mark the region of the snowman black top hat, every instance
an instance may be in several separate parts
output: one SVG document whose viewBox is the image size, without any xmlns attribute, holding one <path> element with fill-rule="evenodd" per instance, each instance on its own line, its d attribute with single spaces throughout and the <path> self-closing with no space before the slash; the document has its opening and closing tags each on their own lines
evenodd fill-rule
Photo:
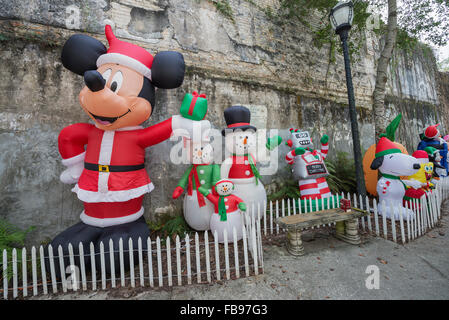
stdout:
<svg viewBox="0 0 449 320">
<path fill-rule="evenodd" d="M 251 129 L 255 131 L 258 129 L 255 127 L 250 125 L 250 121 L 251 115 L 249 109 L 243 106 L 237 106 L 232 106 L 228 108 L 224 111 L 224 115 L 227 126 L 228 127 L 222 130 L 222 135 L 225 135 L 226 132 L 232 132 L 237 129 L 243 130 Z"/>
</svg>

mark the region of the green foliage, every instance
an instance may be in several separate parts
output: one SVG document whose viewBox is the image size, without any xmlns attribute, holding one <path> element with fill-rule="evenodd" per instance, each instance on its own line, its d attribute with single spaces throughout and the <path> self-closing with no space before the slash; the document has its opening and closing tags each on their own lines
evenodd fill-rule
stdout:
<svg viewBox="0 0 449 320">
<path fill-rule="evenodd" d="M 398 9 L 398 29 L 397 42 L 398 48 L 409 51 L 414 50 L 419 43 L 418 38 L 423 39 L 427 42 L 440 46 L 444 45 L 449 39 L 449 5 L 449 0 L 402 0 Z M 321 49 L 324 45 L 330 45 L 329 63 L 333 63 L 335 59 L 335 50 L 341 51 L 341 46 L 336 45 L 337 39 L 330 25 L 328 17 L 331 8 L 337 4 L 338 0 L 280 0 L 280 8 L 277 21 L 287 23 L 294 19 L 310 29 L 313 36 L 313 44 Z M 387 0 L 354 0 L 354 16 L 351 41 L 348 42 L 350 55 L 353 60 L 359 57 L 360 51 L 363 47 L 365 42 L 365 31 L 368 27 L 367 23 L 373 14 L 368 7 L 376 8 L 378 12 L 388 11 Z M 379 37 L 387 33 L 386 24 L 380 19 L 379 28 L 373 30 Z M 311 14 L 317 14 L 321 19 L 319 27 L 313 26 L 309 23 Z"/>
<path fill-rule="evenodd" d="M 229 0 L 207 0 L 210 2 L 216 7 L 217 11 L 230 20 L 234 23 L 235 23 L 234 14 L 233 16 L 233 11 L 228 1 Z"/>
<path fill-rule="evenodd" d="M 445 72 L 449 72 L 449 57 L 447 58 L 442 61 L 438 63 L 438 67 L 440 71 Z"/>
<path fill-rule="evenodd" d="M 403 50 L 407 52 L 412 52 L 412 50 L 416 47 L 419 42 L 417 38 L 415 37 L 410 36 L 406 31 L 402 29 L 398 29 L 397 34 L 396 42 L 397 48 Z"/>
<path fill-rule="evenodd" d="M 22 247 L 24 247 L 27 234 L 32 231 L 36 227 L 31 227 L 25 230 L 22 230 L 5 220 L 0 218 L 0 251 L 1 255 L 0 264 L 0 270 L 3 270 L 3 251 L 6 250 L 8 258 L 8 261 L 11 261 L 13 249 L 16 249 L 18 260 L 18 270 L 21 266 Z M 12 276 L 12 264 L 8 263 L 7 273 L 8 281 Z"/>
<path fill-rule="evenodd" d="M 334 159 L 325 159 L 326 166 L 329 172 L 329 176 L 326 179 L 330 189 L 333 194 L 338 194 L 344 192 L 356 193 L 356 186 L 355 169 L 354 160 L 348 156 L 346 152 L 339 151 Z"/>
<path fill-rule="evenodd" d="M 320 49 L 325 45 L 330 44 L 329 62 L 332 63 L 335 61 L 335 51 L 337 50 L 342 53 L 341 46 L 337 46 L 337 38 L 329 22 L 329 13 L 331 8 L 335 6 L 338 2 L 337 0 L 281 0 L 279 14 L 281 17 L 280 21 L 288 22 L 292 19 L 295 19 L 308 28 L 313 35 L 313 42 L 316 47 Z M 349 51 L 351 59 L 355 60 L 364 44 L 365 38 L 364 31 L 366 28 L 366 21 L 372 15 L 367 9 L 369 2 L 361 1 L 354 1 L 354 16 L 352 32 L 356 32 L 357 36 L 352 38 L 356 41 L 348 42 Z M 309 16 L 314 13 L 319 15 L 321 21 L 318 28 L 309 24 Z"/>
<path fill-rule="evenodd" d="M 300 197 L 298 182 L 292 179 L 288 180 L 284 183 L 284 184 L 278 191 L 267 196 L 267 201 L 272 201 L 290 198 L 295 199 Z"/>
<path fill-rule="evenodd" d="M 449 38 L 449 19 L 446 18 L 449 14 L 449 0 L 402 0 L 398 9 L 398 23 L 402 30 L 412 37 L 423 39 L 426 43 L 431 43 L 437 46 L 442 46 L 446 44 Z"/>
<path fill-rule="evenodd" d="M 162 218 L 156 222 L 150 221 L 146 221 L 151 231 L 156 234 L 163 239 L 167 237 L 173 238 L 177 236 L 182 237 L 188 232 L 192 231 L 186 222 L 183 216 L 179 215 L 172 217 L 167 215 Z"/>
</svg>

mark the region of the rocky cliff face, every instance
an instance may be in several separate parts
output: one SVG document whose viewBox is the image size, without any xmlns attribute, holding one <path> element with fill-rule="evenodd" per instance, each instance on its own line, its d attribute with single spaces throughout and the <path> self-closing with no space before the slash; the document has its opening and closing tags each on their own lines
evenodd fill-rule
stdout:
<svg viewBox="0 0 449 320">
<path fill-rule="evenodd" d="M 53 236 L 65 228 L 78 221 L 82 206 L 68 186 L 59 182 L 59 174 L 63 170 L 57 148 L 57 137 L 60 130 L 71 123 L 89 120 L 80 109 L 77 96 L 83 85 L 82 79 L 64 69 L 59 59 L 62 44 L 73 33 L 84 32 L 105 42 L 103 31 L 105 19 L 114 21 L 116 35 L 142 46 L 154 53 L 161 50 L 176 50 L 183 53 L 187 64 L 187 72 L 183 86 L 175 90 L 158 90 L 155 112 L 146 125 L 153 124 L 177 113 L 184 94 L 196 90 L 207 94 L 209 103 L 208 118 L 216 129 L 224 128 L 223 110 L 234 104 L 248 105 L 259 128 L 280 129 L 283 137 L 287 137 L 287 128 L 294 127 L 311 131 L 316 142 L 324 132 L 330 136 L 330 156 L 337 151 L 353 152 L 342 56 L 337 55 L 337 62 L 329 64 L 329 47 L 318 49 L 312 45 L 311 32 L 296 24 L 277 25 L 263 9 L 269 7 L 275 11 L 279 3 L 275 0 L 248 1 L 230 0 L 232 15 L 228 17 L 218 11 L 213 0 L 90 0 L 74 1 L 38 0 L 30 2 L 3 0 L 0 9 L 0 57 L 2 64 L 0 75 L 0 215 L 21 226 L 38 225 L 33 238 L 38 242 Z M 443 129 L 448 128 L 449 80 L 447 75 L 438 73 L 433 56 L 421 50 L 410 55 L 397 51 L 390 70 L 386 111 L 392 119 L 401 111 L 404 116 L 397 138 L 412 151 L 418 142 L 418 133 L 427 125 L 442 121 Z M 151 219 L 163 214 L 181 212 L 181 201 L 171 200 L 171 193 L 186 166 L 171 164 L 167 157 L 174 143 L 168 141 L 147 150 L 148 170 L 156 188 L 145 200 L 146 217 Z M 374 129 L 371 108 L 380 40 L 367 33 L 367 40 L 360 57 L 353 65 L 353 76 L 363 150 L 374 142 Z M 283 160 L 287 147 L 281 146 L 278 153 L 279 167 L 276 175 L 262 177 L 269 191 L 290 174 Z"/>
</svg>

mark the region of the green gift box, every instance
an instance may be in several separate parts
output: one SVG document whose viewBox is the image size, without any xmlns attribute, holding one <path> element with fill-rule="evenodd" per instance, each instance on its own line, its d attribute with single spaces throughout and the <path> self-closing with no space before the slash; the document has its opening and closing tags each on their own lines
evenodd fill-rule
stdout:
<svg viewBox="0 0 449 320">
<path fill-rule="evenodd" d="M 207 111 L 207 100 L 205 94 L 199 94 L 195 91 L 192 93 L 187 93 L 184 98 L 180 110 L 180 114 L 185 118 L 199 121 L 204 119 L 206 115 Z"/>
</svg>

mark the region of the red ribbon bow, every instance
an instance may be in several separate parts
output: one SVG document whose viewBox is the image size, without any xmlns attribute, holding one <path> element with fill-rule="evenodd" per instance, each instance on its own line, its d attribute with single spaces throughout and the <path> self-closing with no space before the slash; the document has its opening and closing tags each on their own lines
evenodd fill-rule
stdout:
<svg viewBox="0 0 449 320">
<path fill-rule="evenodd" d="M 206 95 L 204 94 L 198 94 L 198 92 L 194 91 L 193 90 L 192 95 L 193 97 L 191 102 L 189 108 L 188 114 L 191 115 L 193 114 L 193 112 L 196 102 L 198 98 L 206 98 Z"/>
<path fill-rule="evenodd" d="M 199 186 L 200 188 L 200 183 L 197 171 L 197 164 L 193 164 L 193 167 L 189 175 L 188 182 L 188 195 L 190 196 L 192 195 L 193 187 L 193 183 L 192 178 L 196 179 L 195 180 L 197 195 L 198 202 L 200 207 L 202 207 L 206 205 L 204 198 L 204 197 L 198 190 Z"/>
</svg>

